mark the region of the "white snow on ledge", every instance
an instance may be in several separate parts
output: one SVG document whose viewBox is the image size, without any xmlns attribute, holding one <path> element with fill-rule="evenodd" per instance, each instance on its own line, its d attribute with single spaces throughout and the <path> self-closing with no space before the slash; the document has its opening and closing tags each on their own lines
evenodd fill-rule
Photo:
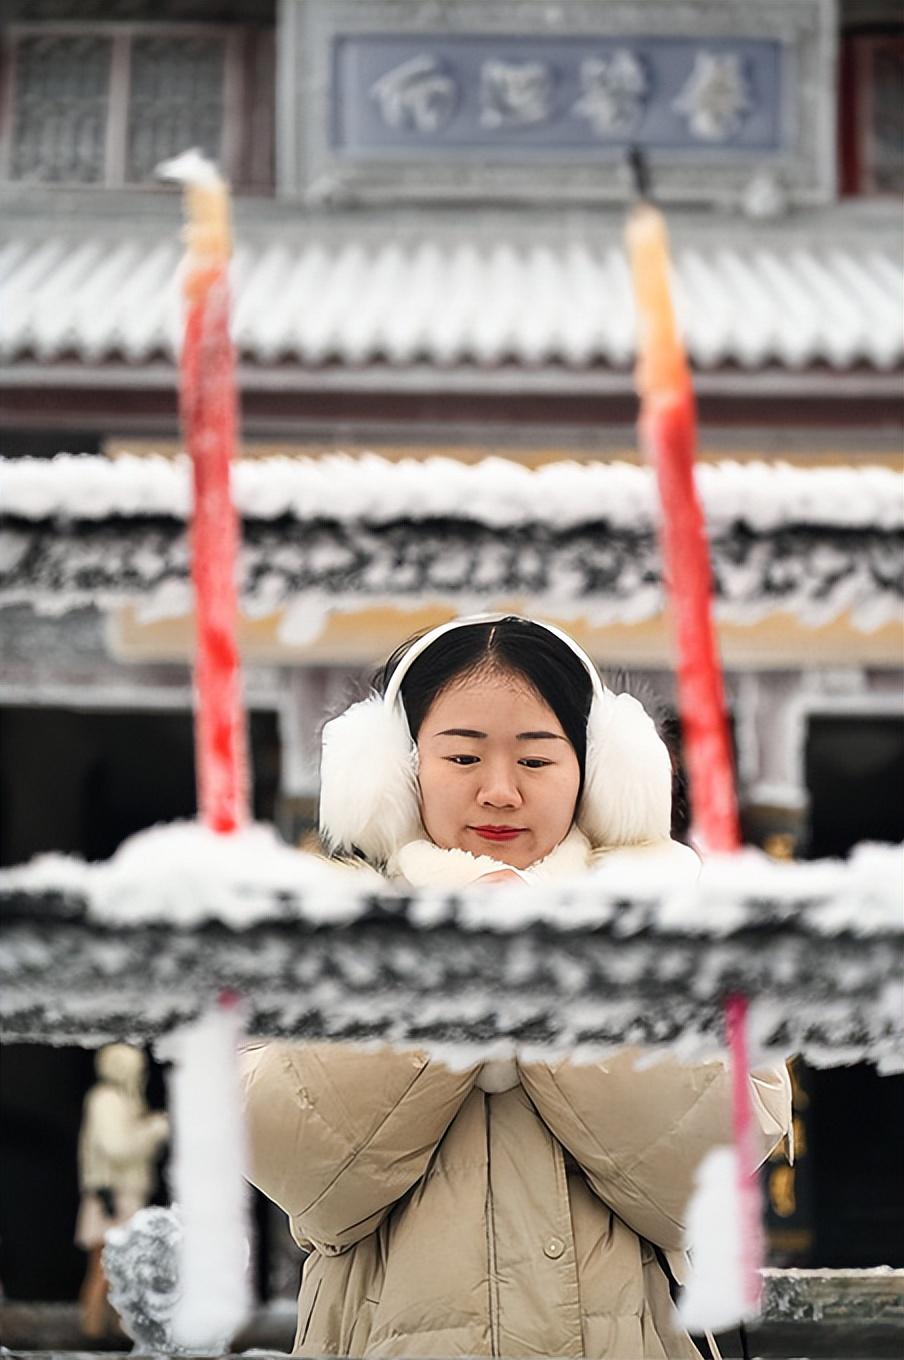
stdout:
<svg viewBox="0 0 904 1360">
<path fill-rule="evenodd" d="M 556 462 L 532 469 L 496 457 L 469 466 L 443 457 L 393 462 L 372 454 L 355 457 L 335 453 L 318 459 L 278 457 L 237 462 L 233 472 L 234 501 L 242 517 L 267 520 L 288 516 L 304 521 L 316 519 L 378 523 L 446 517 L 467 518 L 496 528 L 534 522 L 559 530 L 598 519 L 615 525 L 645 527 L 654 523 L 658 508 L 652 470 L 632 464 Z M 710 531 L 738 522 L 764 533 L 788 524 L 895 529 L 904 527 L 904 476 L 885 467 L 798 468 L 783 463 L 724 463 L 699 465 L 696 476 Z M 61 453 L 52 459 L 0 459 L 0 516 L 37 520 L 52 518 L 102 520 L 112 516 L 187 518 L 192 507 L 189 459 L 124 456 L 117 459 Z"/>
<path fill-rule="evenodd" d="M 453 921 L 464 929 L 512 933 L 540 922 L 567 931 L 617 921 L 617 933 L 627 938 L 650 922 L 645 910 L 652 902 L 656 928 L 666 933 L 723 938 L 755 919 L 762 903 L 792 916 L 801 902 L 821 904 L 811 927 L 823 935 L 904 935 L 904 855 L 900 846 L 866 843 L 855 848 L 848 860 L 780 862 L 753 848 L 707 860 L 696 883 L 676 885 L 671 858 L 632 858 L 616 853 L 594 872 L 555 884 L 469 889 L 466 893 L 397 888 L 368 868 L 355 870 L 285 844 L 270 824 L 256 823 L 232 835 L 218 835 L 194 820 L 158 825 L 127 839 L 109 861 L 91 863 L 60 854 L 41 855 L 26 865 L 0 870 L 0 892 L 57 892 L 83 896 L 93 917 L 118 926 L 153 921 L 191 927 L 213 918 L 240 930 L 266 920 L 295 919 L 317 925 L 349 924 L 367 911 L 374 895 L 411 899 L 411 923 L 426 930 Z M 644 906 L 643 920 L 632 915 L 632 903 Z"/>
<path fill-rule="evenodd" d="M 94 864 L 52 855 L 0 874 L 0 898 L 11 913 L 0 956 L 4 980 L 0 1019 L 5 1035 L 24 1041 L 97 1043 L 112 1035 L 159 1036 L 187 1018 L 228 980 L 252 1008 L 251 1031 L 420 1047 L 452 1064 L 511 1055 L 514 1044 L 525 1059 L 594 1061 L 617 1049 L 641 1043 L 652 1061 L 669 1054 L 683 1061 L 708 1060 L 722 1051 L 721 1003 L 728 990 L 748 994 L 751 1051 L 782 1058 L 797 1050 L 819 1066 L 869 1059 L 888 1072 L 902 1069 L 900 963 L 904 947 L 901 846 L 860 846 L 847 862 L 779 864 L 754 851 L 709 861 L 696 884 L 675 885 L 674 871 L 610 856 L 596 872 L 559 883 L 399 894 L 372 872 L 355 873 L 281 844 L 270 827 L 256 825 L 229 839 L 184 823 L 155 828 L 126 842 L 109 862 Z M 270 926 L 260 937 L 245 934 L 251 926 Z"/>
<path fill-rule="evenodd" d="M 92 914 L 111 925 L 159 921 L 190 927 L 212 918 L 241 929 L 278 914 L 274 905 L 279 894 L 291 894 L 296 902 L 303 900 L 309 908 L 295 913 L 323 924 L 354 920 L 361 913 L 364 894 L 350 890 L 327 861 L 288 846 L 269 824 L 253 824 L 232 835 L 219 835 L 195 821 L 180 821 L 153 827 L 127 839 L 108 861 L 89 863 L 75 857 L 53 853 L 39 856 L 29 864 L 0 872 L 0 890 L 56 891 L 85 897 Z"/>
</svg>

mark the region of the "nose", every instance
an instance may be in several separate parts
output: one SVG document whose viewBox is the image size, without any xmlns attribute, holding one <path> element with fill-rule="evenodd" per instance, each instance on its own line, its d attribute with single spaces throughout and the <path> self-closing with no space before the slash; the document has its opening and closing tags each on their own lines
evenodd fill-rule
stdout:
<svg viewBox="0 0 904 1360">
<path fill-rule="evenodd" d="M 495 763 L 485 762 L 482 770 L 484 777 L 477 796 L 478 804 L 483 807 L 514 809 L 520 807 L 523 801 L 516 775 L 508 764 L 501 762 Z"/>
</svg>

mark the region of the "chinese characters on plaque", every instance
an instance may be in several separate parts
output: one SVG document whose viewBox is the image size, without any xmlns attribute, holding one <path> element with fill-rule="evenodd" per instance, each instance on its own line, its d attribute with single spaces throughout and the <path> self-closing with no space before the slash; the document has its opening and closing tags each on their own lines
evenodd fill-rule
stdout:
<svg viewBox="0 0 904 1360">
<path fill-rule="evenodd" d="M 580 145 L 636 139 L 649 145 L 765 147 L 776 140 L 775 96 L 779 82 L 779 58 L 774 44 L 747 40 L 734 46 L 662 40 L 599 46 L 559 42 L 550 53 L 535 44 L 464 43 L 460 40 L 376 43 L 345 38 L 337 65 L 341 88 L 338 141 L 370 147 L 434 142 L 437 146 Z"/>
</svg>

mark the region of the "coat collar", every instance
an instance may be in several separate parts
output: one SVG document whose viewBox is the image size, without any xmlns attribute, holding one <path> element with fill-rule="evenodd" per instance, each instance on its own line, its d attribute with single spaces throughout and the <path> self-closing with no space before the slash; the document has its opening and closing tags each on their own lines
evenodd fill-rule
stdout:
<svg viewBox="0 0 904 1360">
<path fill-rule="evenodd" d="M 388 860 L 387 873 L 392 880 L 402 881 L 415 888 L 454 888 L 466 886 L 482 876 L 506 867 L 501 861 L 487 856 L 475 856 L 460 849 L 444 849 L 425 839 L 418 839 L 405 844 Z M 573 825 L 566 837 L 545 857 L 521 872 L 527 881 L 560 879 L 584 873 L 591 864 L 592 851 L 588 838 Z"/>
</svg>

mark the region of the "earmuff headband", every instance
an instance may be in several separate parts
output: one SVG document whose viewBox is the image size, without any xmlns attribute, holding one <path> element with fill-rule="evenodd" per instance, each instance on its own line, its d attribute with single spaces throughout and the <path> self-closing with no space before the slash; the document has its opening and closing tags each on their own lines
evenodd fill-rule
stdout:
<svg viewBox="0 0 904 1360">
<path fill-rule="evenodd" d="M 511 618 L 541 627 L 564 643 L 580 660 L 588 673 L 593 689 L 594 697 L 600 700 L 608 693 L 594 664 L 587 653 L 566 633 L 553 625 L 508 612 L 482 614 L 456 618 L 431 630 L 415 641 L 399 662 L 391 676 L 384 695 L 384 704 L 389 708 L 394 707 L 399 699 L 402 683 L 414 661 L 426 651 L 442 636 L 456 629 L 477 624 L 495 624 Z"/>
</svg>

